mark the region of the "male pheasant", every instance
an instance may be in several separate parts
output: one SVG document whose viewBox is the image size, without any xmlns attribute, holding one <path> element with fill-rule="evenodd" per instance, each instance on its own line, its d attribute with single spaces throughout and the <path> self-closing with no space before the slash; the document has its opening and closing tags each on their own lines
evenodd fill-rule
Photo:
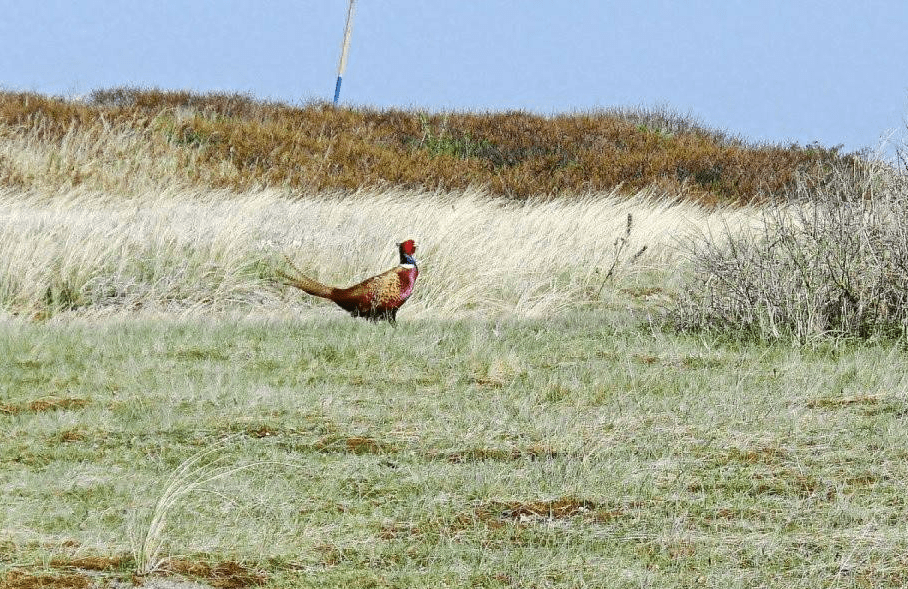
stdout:
<svg viewBox="0 0 908 589">
<path fill-rule="evenodd" d="M 412 293 L 419 271 L 413 256 L 416 250 L 415 242 L 411 239 L 398 244 L 400 264 L 395 267 L 348 288 L 341 288 L 328 286 L 307 277 L 287 258 L 297 276 L 291 276 L 279 270 L 279 274 L 288 284 L 314 296 L 330 299 L 354 317 L 363 317 L 371 321 L 388 320 L 392 325 L 396 325 L 396 313 Z"/>
</svg>

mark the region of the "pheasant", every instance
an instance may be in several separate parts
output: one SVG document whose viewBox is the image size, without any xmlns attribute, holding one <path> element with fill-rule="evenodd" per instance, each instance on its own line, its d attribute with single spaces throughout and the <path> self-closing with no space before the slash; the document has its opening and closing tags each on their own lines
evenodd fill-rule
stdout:
<svg viewBox="0 0 908 589">
<path fill-rule="evenodd" d="M 287 256 L 287 260 L 297 275 L 293 277 L 280 270 L 279 275 L 289 284 L 311 295 L 331 300 L 355 317 L 363 317 L 371 321 L 388 320 L 392 325 L 396 325 L 396 313 L 412 293 L 419 271 L 413 255 L 416 250 L 415 242 L 411 239 L 398 244 L 400 265 L 347 288 L 330 287 L 305 276 Z"/>
</svg>

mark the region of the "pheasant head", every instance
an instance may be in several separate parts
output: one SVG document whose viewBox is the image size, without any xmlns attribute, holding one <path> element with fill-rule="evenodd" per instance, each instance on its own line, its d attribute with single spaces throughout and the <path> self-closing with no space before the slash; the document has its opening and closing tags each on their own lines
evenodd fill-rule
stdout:
<svg viewBox="0 0 908 589">
<path fill-rule="evenodd" d="M 400 263 L 403 265 L 411 265 L 416 266 L 416 262 L 414 256 L 416 249 L 415 240 L 409 239 L 399 244 L 398 245 L 400 256 Z"/>
</svg>

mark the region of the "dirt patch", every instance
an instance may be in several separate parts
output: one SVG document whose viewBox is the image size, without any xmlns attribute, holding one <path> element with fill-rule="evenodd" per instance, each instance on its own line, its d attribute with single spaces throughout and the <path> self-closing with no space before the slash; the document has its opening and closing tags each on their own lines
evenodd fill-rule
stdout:
<svg viewBox="0 0 908 589">
<path fill-rule="evenodd" d="M 359 455 L 366 454 L 381 454 L 392 453 L 397 451 L 396 447 L 391 444 L 379 441 L 367 436 L 357 436 L 347 437 L 327 436 L 315 442 L 311 447 L 320 452 L 345 452 Z"/>
<path fill-rule="evenodd" d="M 313 452 L 329 454 L 355 454 L 359 455 L 372 454 L 392 454 L 399 451 L 398 447 L 394 444 L 376 439 L 369 436 L 350 436 L 332 433 L 311 442 L 307 441 L 296 441 L 290 436 L 282 435 L 289 432 L 279 432 L 281 438 L 278 442 L 278 446 L 287 451 L 305 453 Z M 254 432 L 246 432 L 253 437 L 269 437 L 267 428 L 262 436 Z"/>
<path fill-rule="evenodd" d="M 511 461 L 524 459 L 533 460 L 539 460 L 555 458 L 559 455 L 558 451 L 550 447 L 542 445 L 532 445 L 522 448 L 472 448 L 460 451 L 442 452 L 434 452 L 429 454 L 430 459 L 442 459 L 454 464 L 488 461 Z"/>
<path fill-rule="evenodd" d="M 30 412 L 39 412 L 52 411 L 62 409 L 79 409 L 87 405 L 89 401 L 85 399 L 75 398 L 47 397 L 27 403 L 0 405 L 0 413 L 15 414 Z"/>
<path fill-rule="evenodd" d="M 165 562 L 159 570 L 166 574 L 175 574 L 200 580 L 218 589 L 238 589 L 246 587 L 263 585 L 266 581 L 265 575 L 257 571 L 252 570 L 232 561 L 223 562 L 213 565 L 204 562 L 178 559 L 172 559 Z"/>
<path fill-rule="evenodd" d="M 41 573 L 32 573 L 19 570 L 10 570 L 0 582 L 0 589 L 80 589 L 89 588 L 91 581 L 90 577 L 82 574 L 68 573 L 61 574 Z"/>
<path fill-rule="evenodd" d="M 75 428 L 73 429 L 69 429 L 64 431 L 59 434 L 59 440 L 64 443 L 70 443 L 84 441 L 89 437 L 87 432 L 81 428 Z"/>
<path fill-rule="evenodd" d="M 470 380 L 471 383 L 486 389 L 500 389 L 506 384 L 505 381 L 500 378 L 494 377 L 475 377 Z"/>
<path fill-rule="evenodd" d="M 0 589 L 86 589 L 98 581 L 98 573 L 108 573 L 130 567 L 134 563 L 129 555 L 112 557 L 95 556 L 78 558 L 54 558 L 49 565 L 56 569 L 70 569 L 64 572 L 44 572 L 36 573 L 19 570 L 11 570 L 0 581 Z M 237 589 L 263 585 L 267 579 L 264 574 L 231 561 L 227 561 L 212 565 L 204 562 L 179 559 L 172 559 L 165 562 L 153 576 L 133 576 L 128 585 L 156 587 L 201 587 L 201 585 L 173 582 L 165 577 L 174 575 L 181 576 L 217 589 Z M 119 573 L 114 573 L 114 577 L 101 576 L 108 579 L 117 577 Z"/>
<path fill-rule="evenodd" d="M 783 464 L 792 460 L 789 452 L 785 449 L 773 446 L 762 446 L 750 448 L 739 448 L 733 447 L 723 452 L 718 452 L 714 455 L 710 457 L 715 467 L 731 464 L 756 465 L 754 464 L 771 465 Z"/>
<path fill-rule="evenodd" d="M 356 454 L 378 454 L 396 451 L 394 447 L 388 444 L 382 443 L 371 438 L 367 437 L 351 437 L 346 439 L 346 447 L 349 452 Z"/>
<path fill-rule="evenodd" d="M 878 396 L 866 395 L 857 395 L 859 396 L 837 397 L 826 397 L 814 399 L 807 401 L 806 406 L 812 409 L 831 409 L 854 406 L 873 405 L 879 404 L 882 400 Z"/>
<path fill-rule="evenodd" d="M 461 516 L 461 523 L 478 520 L 493 526 L 505 523 L 515 523 L 521 525 L 558 520 L 566 520 L 574 518 L 581 518 L 586 521 L 606 523 L 626 514 L 623 508 L 571 497 L 565 497 L 560 499 L 525 502 L 519 501 L 492 501 L 479 506 L 472 513 Z"/>
<path fill-rule="evenodd" d="M 125 555 L 110 557 L 92 556 L 77 558 L 56 558 L 51 560 L 50 565 L 55 568 L 66 568 L 79 569 L 91 571 L 109 571 L 124 568 L 132 563 L 132 557 Z"/>
<path fill-rule="evenodd" d="M 0 589 L 35 589 L 39 588 L 54 589 L 80 589 L 90 587 L 97 581 L 98 573 L 123 570 L 132 565 L 132 558 L 126 554 L 112 557 L 100 556 L 89 556 L 77 558 L 54 558 L 49 563 L 51 570 L 36 572 L 19 569 L 15 569 L 8 571 L 5 577 L 0 580 Z M 78 543 L 67 541 L 63 546 L 70 547 L 75 547 Z"/>
<path fill-rule="evenodd" d="M 888 414 L 900 417 L 908 415 L 908 406 L 900 400 L 873 395 L 858 395 L 842 397 L 823 397 L 810 400 L 806 402 L 806 407 L 811 409 L 828 410 L 847 408 L 852 408 L 869 417 Z"/>
<path fill-rule="evenodd" d="M 392 540 L 400 538 L 411 538 L 420 536 L 422 534 L 422 530 L 418 527 L 413 525 L 397 524 L 386 524 L 381 527 L 378 536 L 384 540 Z"/>
<path fill-rule="evenodd" d="M 275 436 L 281 433 L 280 431 L 270 427 L 266 425 L 262 425 L 257 428 L 249 428 L 244 432 L 250 437 L 260 439 L 260 438 L 271 437 Z"/>
</svg>

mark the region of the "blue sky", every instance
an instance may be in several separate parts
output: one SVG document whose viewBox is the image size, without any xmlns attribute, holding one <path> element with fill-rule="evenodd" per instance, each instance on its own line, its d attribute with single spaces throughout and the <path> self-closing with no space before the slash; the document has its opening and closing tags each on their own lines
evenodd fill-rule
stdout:
<svg viewBox="0 0 908 589">
<path fill-rule="evenodd" d="M 665 106 L 713 127 L 757 141 L 844 144 L 847 151 L 876 146 L 893 130 L 903 138 L 908 107 L 908 0 L 598 0 L 462 0 L 447 2 L 419 0 L 358 0 L 348 65 L 341 94 L 342 103 L 362 106 L 487 111 L 519 109 L 548 114 L 612 107 Z M 332 98 L 348 0 L 212 1 L 0 0 L 0 88 L 79 96 L 94 89 L 126 85 L 200 91 L 236 91 L 292 103 Z"/>
</svg>

